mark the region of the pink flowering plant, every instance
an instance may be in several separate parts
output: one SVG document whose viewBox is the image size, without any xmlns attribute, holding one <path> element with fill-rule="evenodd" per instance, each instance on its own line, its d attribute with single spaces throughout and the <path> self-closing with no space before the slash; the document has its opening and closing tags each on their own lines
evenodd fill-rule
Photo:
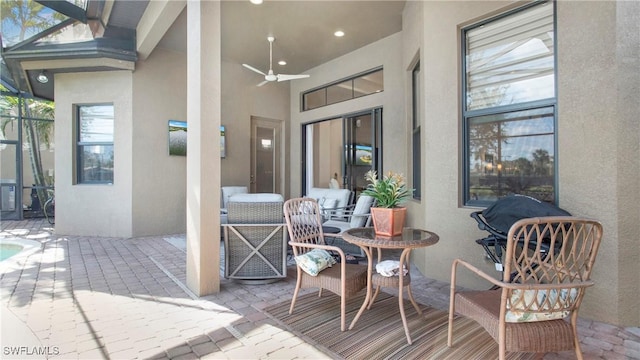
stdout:
<svg viewBox="0 0 640 360">
<path fill-rule="evenodd" d="M 363 192 L 363 194 L 371 196 L 376 200 L 376 206 L 383 208 L 392 208 L 399 207 L 400 204 L 409 198 L 413 191 L 407 188 L 404 176 L 390 171 L 380 179 L 378 179 L 377 171 L 370 170 L 364 175 L 368 183 L 367 187 Z"/>
</svg>

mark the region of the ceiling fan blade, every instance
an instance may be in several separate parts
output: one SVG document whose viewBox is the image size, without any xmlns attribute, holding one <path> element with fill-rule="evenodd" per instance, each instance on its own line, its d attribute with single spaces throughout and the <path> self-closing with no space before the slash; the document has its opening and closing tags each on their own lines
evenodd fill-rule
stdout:
<svg viewBox="0 0 640 360">
<path fill-rule="evenodd" d="M 283 81 L 299 79 L 305 78 L 309 78 L 311 76 L 306 74 L 296 75 L 278 74 L 277 77 L 277 81 Z"/>
<path fill-rule="evenodd" d="M 260 87 L 268 83 L 269 81 L 266 80 L 262 82 L 257 85 L 259 87 Z"/>
<path fill-rule="evenodd" d="M 242 66 L 251 70 L 264 76 L 266 76 L 266 74 L 262 71 L 255 68 L 247 64 L 242 64 Z"/>
</svg>

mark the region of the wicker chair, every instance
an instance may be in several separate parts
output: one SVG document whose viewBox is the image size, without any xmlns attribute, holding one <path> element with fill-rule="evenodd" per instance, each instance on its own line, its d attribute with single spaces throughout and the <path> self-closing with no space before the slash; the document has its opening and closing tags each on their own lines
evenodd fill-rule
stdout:
<svg viewBox="0 0 640 360">
<path fill-rule="evenodd" d="M 367 286 L 367 266 L 347 263 L 345 254 L 340 247 L 325 245 L 320 209 L 316 200 L 311 198 L 298 198 L 289 200 L 284 203 L 284 213 L 289 235 L 289 244 L 292 248 L 295 257 L 317 248 L 337 253 L 340 257 L 339 263 L 321 271 L 316 276 L 312 276 L 303 271 L 301 267 L 297 265 L 297 279 L 289 313 L 293 312 L 300 288 L 319 288 L 319 296 L 322 296 L 323 289 L 333 292 L 341 297 L 341 330 L 345 332 L 346 326 L 345 314 L 346 312 L 346 300 L 356 294 Z"/>
<path fill-rule="evenodd" d="M 228 224 L 223 224 L 225 252 L 225 278 L 233 279 L 251 283 L 269 283 L 286 277 L 286 265 L 287 247 L 286 234 L 283 213 L 283 197 L 278 194 L 237 194 L 230 197 L 228 204 Z"/>
<path fill-rule="evenodd" d="M 448 346 L 452 347 L 454 312 L 477 321 L 499 343 L 499 359 L 505 359 L 506 351 L 531 352 L 541 353 L 574 350 L 578 359 L 582 359 L 577 330 L 578 311 L 587 287 L 594 285 L 590 278 L 602 236 L 602 225 L 596 221 L 567 216 L 523 219 L 513 224 L 508 234 L 503 281 L 498 280 L 460 259 L 455 259 L 452 266 L 448 340 Z M 472 291 L 456 291 L 456 274 L 458 266 L 464 267 L 495 285 L 498 290 Z M 546 242 L 551 246 L 548 253 L 539 251 L 541 242 Z"/>
</svg>

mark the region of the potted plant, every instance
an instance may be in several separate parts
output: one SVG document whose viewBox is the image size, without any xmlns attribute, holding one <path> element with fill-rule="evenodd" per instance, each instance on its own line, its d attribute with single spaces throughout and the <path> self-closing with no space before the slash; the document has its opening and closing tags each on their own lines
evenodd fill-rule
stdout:
<svg viewBox="0 0 640 360">
<path fill-rule="evenodd" d="M 379 179 L 376 171 L 370 170 L 365 174 L 365 178 L 368 182 L 367 187 L 363 192 L 363 194 L 371 196 L 376 200 L 376 207 L 371 207 L 371 213 L 375 231 L 378 235 L 393 236 L 402 234 L 406 215 L 406 208 L 399 205 L 411 196 L 412 190 L 407 188 L 404 176 L 390 171 L 380 179 Z"/>
</svg>

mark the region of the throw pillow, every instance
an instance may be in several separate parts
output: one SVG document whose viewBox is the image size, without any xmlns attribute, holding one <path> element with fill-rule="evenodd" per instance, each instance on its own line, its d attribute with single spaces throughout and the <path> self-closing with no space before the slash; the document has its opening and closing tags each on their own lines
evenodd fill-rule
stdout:
<svg viewBox="0 0 640 360">
<path fill-rule="evenodd" d="M 327 198 L 323 198 L 321 204 L 319 204 L 322 210 L 326 210 L 335 209 L 337 206 L 338 200 L 336 199 Z"/>
<path fill-rule="evenodd" d="M 335 259 L 331 256 L 329 252 L 323 249 L 315 249 L 303 254 L 295 257 L 296 264 L 304 271 L 308 274 L 312 276 L 317 276 L 319 272 L 331 266 L 336 263 Z"/>
<path fill-rule="evenodd" d="M 575 302 L 578 292 L 575 287 L 570 289 L 562 289 L 559 291 L 554 289 L 546 290 L 513 290 L 510 300 L 507 304 L 507 310 L 505 317 L 505 322 L 530 322 L 560 319 L 564 318 L 569 315 L 569 311 L 564 310 L 565 304 Z M 543 309 L 546 312 L 536 312 Z"/>
<path fill-rule="evenodd" d="M 376 264 L 376 269 L 377 273 L 381 275 L 386 277 L 399 276 L 400 262 L 396 260 L 385 260 Z M 407 276 L 408 272 L 406 266 L 403 266 L 403 275 Z"/>
</svg>

